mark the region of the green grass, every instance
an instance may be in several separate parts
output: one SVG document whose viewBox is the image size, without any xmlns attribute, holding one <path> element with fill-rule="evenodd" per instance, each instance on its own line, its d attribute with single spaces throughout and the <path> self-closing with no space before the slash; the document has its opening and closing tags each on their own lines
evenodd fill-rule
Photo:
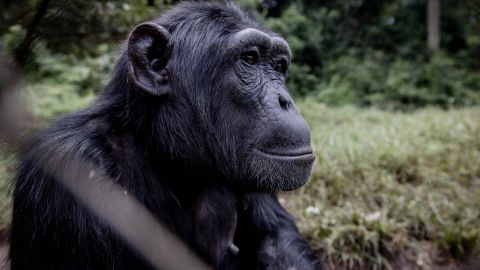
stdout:
<svg viewBox="0 0 480 270">
<path fill-rule="evenodd" d="M 311 181 L 301 190 L 283 195 L 282 202 L 297 218 L 300 229 L 329 264 L 352 269 L 383 269 L 393 267 L 399 256 L 405 257 L 412 265 L 431 266 L 423 269 L 434 269 L 431 256 L 461 258 L 479 254 L 480 218 L 480 107 L 457 109 L 447 111 L 435 108 L 428 108 L 406 113 L 348 107 L 330 108 L 306 98 L 298 104 L 303 114 L 311 126 L 312 138 L 317 158 Z M 77 100 L 74 106 L 68 106 L 68 97 L 53 88 L 44 87 L 33 104 L 35 113 L 41 120 L 66 110 L 73 110 L 88 102 L 90 96 Z M 5 184 L 11 172 L 12 156 L 0 151 L 0 230 L 9 222 L 11 203 Z M 54 112 L 40 110 L 39 108 L 53 108 Z M 53 102 L 57 99 L 65 101 Z"/>
<path fill-rule="evenodd" d="M 13 158 L 11 154 L 7 154 L 5 150 L 5 146 L 0 143 L 0 231 L 8 226 L 10 221 L 11 213 L 11 194 L 10 189 L 8 184 L 9 180 L 9 176 L 11 175 L 11 171 L 13 167 Z"/>
<path fill-rule="evenodd" d="M 285 195 L 285 204 L 297 216 L 301 230 L 307 235 L 313 245 L 332 264 L 354 269 L 378 269 L 391 267 L 399 254 L 410 254 L 410 262 L 417 265 L 428 264 L 428 256 L 463 258 L 478 251 L 480 231 L 480 107 L 446 111 L 434 108 L 428 108 L 408 113 L 387 112 L 374 109 L 362 109 L 351 107 L 329 108 L 307 99 L 298 104 L 311 127 L 313 142 L 317 158 L 310 183 L 298 192 Z"/>
</svg>

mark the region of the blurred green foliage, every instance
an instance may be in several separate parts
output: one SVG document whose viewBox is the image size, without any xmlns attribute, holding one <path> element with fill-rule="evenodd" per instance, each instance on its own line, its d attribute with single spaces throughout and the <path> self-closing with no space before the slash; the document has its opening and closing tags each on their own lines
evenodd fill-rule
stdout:
<svg viewBox="0 0 480 270">
<path fill-rule="evenodd" d="M 411 61 L 397 58 L 390 62 L 382 52 L 375 51 L 360 60 L 349 55 L 341 56 L 335 61 L 326 65 L 324 71 L 327 79 L 318 83 L 315 87 L 313 93 L 317 100 L 331 104 L 339 105 L 351 103 L 361 105 L 373 105 L 383 108 L 412 108 L 430 105 L 438 105 L 442 107 L 478 105 L 480 101 L 480 76 L 463 67 L 461 63 L 442 53 L 435 54 L 425 62 Z"/>
<path fill-rule="evenodd" d="M 29 97 L 34 114 L 42 120 L 46 120 L 65 112 L 83 108 L 91 102 L 99 91 L 102 85 L 106 85 L 108 75 L 115 60 L 110 46 L 104 44 L 97 47 L 97 51 L 102 53 L 95 57 L 87 56 L 81 58 L 70 55 L 58 54 L 52 54 L 43 46 L 39 45 L 36 51 L 38 54 L 35 58 L 35 64 L 37 68 L 34 74 L 29 78 L 30 82 L 26 87 L 26 93 Z"/>
<path fill-rule="evenodd" d="M 480 103 L 480 4 L 474 0 L 464 1 L 442 0 L 441 31 L 441 51 L 432 52 L 426 46 L 426 35 L 425 0 L 378 0 L 374 1 L 358 0 L 335 1 L 329 0 L 315 1 L 297 0 L 238 0 L 238 4 L 246 8 L 269 27 L 285 36 L 291 47 L 294 57 L 289 73 L 288 85 L 291 92 L 297 96 L 313 95 L 317 101 L 333 105 L 352 104 L 385 108 L 406 109 L 430 105 L 438 105 L 445 108 L 455 106 L 468 106 Z M 82 1 L 38 0 L 37 1 L 11 2 L 0 14 L 0 42 L 15 56 L 28 39 L 28 33 L 34 31 L 33 44 L 24 68 L 38 82 L 48 77 L 49 83 L 56 78 L 63 84 L 65 78 L 56 74 L 45 73 L 49 66 L 78 64 L 67 81 L 78 80 L 79 92 L 98 91 L 109 68 L 108 64 L 101 68 L 93 57 L 107 55 L 110 60 L 115 45 L 128 34 L 129 29 L 135 24 L 155 16 L 177 1 L 158 0 L 154 1 L 122 1 L 90 0 Z M 33 29 L 30 23 L 39 12 L 41 2 L 49 3 L 39 23 Z M 88 61 L 83 61 L 85 57 L 90 57 Z"/>
<path fill-rule="evenodd" d="M 406 0 L 400 1 L 369 1 L 349 0 L 343 1 L 284 1 L 289 3 L 277 17 L 267 17 L 265 24 L 285 36 L 291 47 L 294 57 L 294 62 L 291 68 L 289 86 L 296 95 L 314 95 L 318 101 L 336 105 L 352 103 L 363 106 L 374 105 L 387 108 L 409 108 L 430 105 L 439 105 L 443 107 L 472 105 L 480 103 L 480 58 L 474 58 L 480 49 L 479 13 L 468 2 L 442 1 L 442 51 L 432 52 L 427 49 L 426 40 L 425 1 Z"/>
<path fill-rule="evenodd" d="M 152 18 L 158 14 L 160 9 L 164 9 L 168 1 L 151 1 L 158 4 L 150 6 L 149 1 L 137 0 L 130 1 L 124 0 L 107 1 L 103 0 L 86 0 L 82 1 L 62 0 L 29 0 L 21 1 L 1 0 L 0 5 L 0 36 L 21 30 L 22 34 L 14 44 L 8 44 L 16 59 L 22 56 L 17 53 L 29 53 L 35 46 L 22 47 L 25 43 L 42 41 L 51 51 L 80 56 L 87 54 L 97 54 L 103 52 L 97 50 L 98 43 L 115 43 L 123 39 L 130 29 L 138 22 Z"/>
</svg>

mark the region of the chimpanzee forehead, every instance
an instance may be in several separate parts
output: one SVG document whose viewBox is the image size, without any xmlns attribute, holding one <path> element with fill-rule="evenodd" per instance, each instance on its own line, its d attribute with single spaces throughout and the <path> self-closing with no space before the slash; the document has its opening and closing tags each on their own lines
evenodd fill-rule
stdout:
<svg viewBox="0 0 480 270">
<path fill-rule="evenodd" d="M 243 45 L 246 46 L 257 46 L 270 48 L 278 52 L 290 55 L 290 49 L 286 41 L 281 37 L 277 35 L 273 34 L 269 34 L 257 29 L 253 28 L 246 28 L 234 34 L 231 42 L 233 46 Z"/>
</svg>

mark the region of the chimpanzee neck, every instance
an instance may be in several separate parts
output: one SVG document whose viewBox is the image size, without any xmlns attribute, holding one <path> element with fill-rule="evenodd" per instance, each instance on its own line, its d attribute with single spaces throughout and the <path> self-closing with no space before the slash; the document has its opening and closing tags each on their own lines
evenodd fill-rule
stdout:
<svg viewBox="0 0 480 270">
<path fill-rule="evenodd" d="M 177 223 L 170 228 L 174 230 L 210 264 L 217 269 L 223 269 L 223 265 L 235 256 L 230 252 L 235 234 L 237 221 L 237 212 L 238 196 L 233 189 L 225 184 L 227 180 L 209 170 L 181 161 L 173 161 L 161 156 L 146 158 L 152 161 L 151 166 L 155 176 L 154 181 L 160 181 L 161 188 L 167 193 L 163 198 L 170 198 L 169 201 L 159 202 L 164 207 L 175 202 L 178 207 L 167 220 L 173 220 L 177 219 Z M 163 209 L 157 213 L 157 215 L 163 215 Z M 178 220 L 178 216 L 183 216 L 183 219 Z"/>
<path fill-rule="evenodd" d="M 114 163 L 119 165 L 112 169 L 112 176 L 116 179 L 138 198 L 154 215 L 181 238 L 210 264 L 216 266 L 215 269 L 223 269 L 222 265 L 236 257 L 230 251 L 233 244 L 237 220 L 237 207 L 240 195 L 228 184 L 228 180 L 210 169 L 190 163 L 180 159 L 174 159 L 170 155 L 161 152 L 155 147 L 147 145 L 127 129 L 115 134 L 108 134 L 112 155 L 118 158 Z M 132 179 L 136 179 L 137 183 L 131 183 Z"/>
</svg>

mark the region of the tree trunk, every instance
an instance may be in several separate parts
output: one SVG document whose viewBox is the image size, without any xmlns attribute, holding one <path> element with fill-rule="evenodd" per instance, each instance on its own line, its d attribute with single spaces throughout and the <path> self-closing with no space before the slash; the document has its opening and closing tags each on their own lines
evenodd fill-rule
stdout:
<svg viewBox="0 0 480 270">
<path fill-rule="evenodd" d="M 438 50 L 440 47 L 440 21 L 441 5 L 440 0 L 427 0 L 427 27 L 428 41 L 428 45 L 431 50 Z"/>
<path fill-rule="evenodd" d="M 28 26 L 26 34 L 22 42 L 15 50 L 15 57 L 16 61 L 19 66 L 23 66 L 26 62 L 30 55 L 30 51 L 33 43 L 38 36 L 37 29 L 40 22 L 47 12 L 50 0 L 42 0 L 37 3 L 36 12 L 34 17 Z"/>
</svg>

